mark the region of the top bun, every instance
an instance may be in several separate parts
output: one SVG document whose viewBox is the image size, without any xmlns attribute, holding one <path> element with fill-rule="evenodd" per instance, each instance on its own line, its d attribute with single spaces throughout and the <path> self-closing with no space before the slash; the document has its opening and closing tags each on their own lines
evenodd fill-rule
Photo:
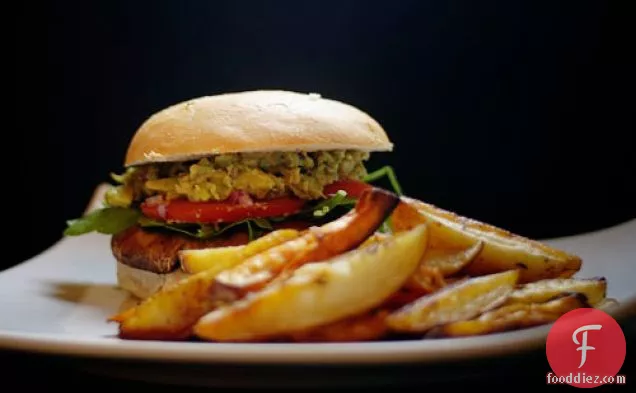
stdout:
<svg viewBox="0 0 636 393">
<path fill-rule="evenodd" d="M 311 151 L 344 149 L 368 151 L 391 151 L 393 146 L 382 127 L 366 113 L 352 106 L 338 101 L 326 99 L 317 94 L 304 94 L 286 91 L 261 90 L 202 97 L 179 103 L 156 113 L 144 122 L 131 140 L 125 159 L 125 167 L 149 163 L 185 161 L 217 154 L 247 152 L 292 151 Z"/>
</svg>

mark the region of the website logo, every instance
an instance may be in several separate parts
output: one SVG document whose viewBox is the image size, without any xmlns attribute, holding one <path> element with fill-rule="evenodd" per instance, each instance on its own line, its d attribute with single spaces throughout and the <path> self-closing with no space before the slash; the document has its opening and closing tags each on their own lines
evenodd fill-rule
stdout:
<svg viewBox="0 0 636 393">
<path fill-rule="evenodd" d="M 583 344 L 581 346 L 577 347 L 577 351 L 581 351 L 581 362 L 578 368 L 580 368 L 585 364 L 586 360 L 586 355 L 588 350 L 594 350 L 595 348 L 587 345 L 587 335 L 589 330 L 600 330 L 603 326 L 599 324 L 594 325 L 588 325 L 582 326 L 575 330 L 572 336 L 573 343 L 579 344 Z M 583 339 L 581 343 L 578 341 L 577 336 L 578 332 L 582 332 Z"/>
<path fill-rule="evenodd" d="M 617 375 L 623 365 L 626 354 L 626 346 L 625 337 L 620 326 L 614 318 L 601 310 L 590 308 L 583 308 L 568 312 L 555 321 L 547 337 L 546 348 L 547 359 L 552 370 L 547 375 L 547 384 L 559 383 L 584 388 L 600 386 L 606 384 L 620 384 L 625 383 L 625 375 Z"/>
</svg>

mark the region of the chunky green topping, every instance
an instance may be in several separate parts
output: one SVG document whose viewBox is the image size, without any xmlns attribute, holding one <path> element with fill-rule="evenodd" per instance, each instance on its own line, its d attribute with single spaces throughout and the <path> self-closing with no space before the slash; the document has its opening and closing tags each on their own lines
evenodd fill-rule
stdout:
<svg viewBox="0 0 636 393">
<path fill-rule="evenodd" d="M 223 154 L 187 163 L 166 163 L 146 165 L 129 169 L 125 174 L 112 177 L 121 184 L 106 195 L 106 200 L 109 205 L 126 207 L 149 196 L 162 195 L 167 199 L 186 198 L 191 201 L 217 201 L 227 199 L 233 191 L 243 191 L 257 199 L 266 199 L 286 195 L 294 195 L 300 198 L 310 200 L 324 198 L 323 191 L 325 186 L 341 179 L 361 179 L 367 174 L 363 162 L 368 159 L 369 153 L 360 151 L 334 150 L 336 151 L 253 153 Z"/>
<path fill-rule="evenodd" d="M 273 229 L 272 223 L 295 218 L 300 220 L 319 221 L 332 219 L 331 214 L 340 209 L 348 210 L 355 205 L 356 199 L 348 198 L 345 192 L 341 190 L 332 196 L 317 202 L 309 202 L 307 208 L 292 217 L 274 217 L 267 219 L 248 219 L 229 224 L 217 224 L 213 225 L 199 224 L 186 224 L 170 223 L 152 220 L 143 216 L 139 210 L 133 207 L 108 206 L 94 211 L 76 220 L 70 220 L 64 234 L 70 236 L 75 236 L 93 232 L 97 232 L 105 234 L 114 234 L 124 230 L 136 224 L 148 228 L 157 228 L 182 234 L 199 239 L 208 239 L 219 235 L 227 230 L 245 225 L 251 240 Z M 387 166 L 369 174 L 362 179 L 367 182 L 372 182 L 387 177 L 395 193 L 402 196 L 402 190 L 393 169 Z M 390 231 L 390 223 L 388 219 L 380 230 L 385 231 Z"/>
</svg>

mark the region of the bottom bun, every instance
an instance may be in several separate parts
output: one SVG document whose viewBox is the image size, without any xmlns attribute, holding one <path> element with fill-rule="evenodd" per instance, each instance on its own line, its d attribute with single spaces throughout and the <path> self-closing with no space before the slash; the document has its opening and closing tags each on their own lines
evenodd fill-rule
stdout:
<svg viewBox="0 0 636 393">
<path fill-rule="evenodd" d="M 145 299 L 157 292 L 189 276 L 189 274 L 179 270 L 173 272 L 162 274 L 140 269 L 134 268 L 117 261 L 117 278 L 119 287 L 129 292 L 133 295 L 141 299 Z"/>
</svg>

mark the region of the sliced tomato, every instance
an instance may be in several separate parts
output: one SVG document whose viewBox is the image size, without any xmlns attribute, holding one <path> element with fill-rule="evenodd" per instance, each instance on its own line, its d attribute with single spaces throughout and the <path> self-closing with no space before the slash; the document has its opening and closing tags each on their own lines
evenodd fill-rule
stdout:
<svg viewBox="0 0 636 393">
<path fill-rule="evenodd" d="M 240 221 L 249 218 L 262 218 L 288 215 L 298 212 L 304 204 L 304 199 L 284 197 L 263 201 L 255 201 L 250 204 L 239 204 L 225 201 L 213 202 L 193 202 L 185 200 L 174 200 L 166 202 L 142 202 L 141 209 L 144 215 L 157 220 L 187 223 L 223 223 Z"/>
<path fill-rule="evenodd" d="M 372 188 L 372 186 L 368 184 L 361 181 L 355 180 L 339 180 L 324 187 L 323 193 L 328 196 L 336 194 L 339 190 L 344 190 L 347 194 L 348 197 L 355 198 L 359 198 L 365 190 Z"/>
</svg>

